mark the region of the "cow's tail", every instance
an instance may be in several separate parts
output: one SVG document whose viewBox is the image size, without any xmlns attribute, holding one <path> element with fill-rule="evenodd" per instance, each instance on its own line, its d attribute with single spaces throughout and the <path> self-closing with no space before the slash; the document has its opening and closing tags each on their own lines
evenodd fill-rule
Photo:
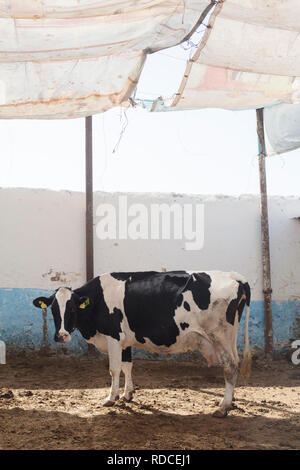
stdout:
<svg viewBox="0 0 300 470">
<path fill-rule="evenodd" d="M 244 381 L 246 382 L 249 378 L 251 374 L 251 353 L 249 341 L 248 326 L 249 322 L 250 300 L 250 287 L 248 283 L 247 282 L 242 285 L 244 286 L 246 297 L 246 301 L 247 309 L 246 307 L 245 329 L 245 346 L 243 358 L 240 370 L 240 372 Z"/>
</svg>

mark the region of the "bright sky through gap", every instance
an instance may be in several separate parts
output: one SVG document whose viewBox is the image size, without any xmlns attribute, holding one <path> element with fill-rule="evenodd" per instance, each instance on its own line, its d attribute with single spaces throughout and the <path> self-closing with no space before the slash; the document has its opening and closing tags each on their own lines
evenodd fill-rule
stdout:
<svg viewBox="0 0 300 470">
<path fill-rule="evenodd" d="M 107 112 L 93 117 L 94 144 L 94 189 L 108 191 L 177 192 L 181 193 L 238 195 L 248 193 L 259 194 L 257 155 L 256 110 L 232 111 L 219 109 L 150 113 L 140 108 L 133 109 L 115 108 Z M 85 191 L 85 119 L 71 119 L 67 120 L 0 120 L 1 144 L 0 187 L 23 187 L 61 189 Z M 179 46 L 148 56 L 137 90 L 137 98 L 152 99 L 159 96 L 170 97 L 177 91 L 190 51 Z M 300 195 L 300 149 L 278 156 L 267 158 L 267 172 L 268 194 L 273 195 Z"/>
</svg>

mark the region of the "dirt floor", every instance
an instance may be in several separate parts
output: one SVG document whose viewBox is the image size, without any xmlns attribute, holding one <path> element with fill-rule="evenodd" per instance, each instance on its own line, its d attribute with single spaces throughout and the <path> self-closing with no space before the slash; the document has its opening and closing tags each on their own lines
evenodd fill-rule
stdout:
<svg viewBox="0 0 300 470">
<path fill-rule="evenodd" d="M 211 417 L 224 392 L 224 382 L 221 368 L 204 368 L 199 360 L 183 361 L 168 360 L 164 361 L 135 360 L 134 367 L 135 396 L 131 403 L 119 402 L 112 408 L 103 407 L 102 402 L 108 394 L 110 383 L 107 360 L 88 356 L 76 357 L 33 355 L 7 357 L 7 365 L 0 365 L 0 449 L 163 449 L 167 450 L 196 449 L 300 449 L 300 366 L 296 366 L 286 359 L 268 363 L 258 360 L 253 364 L 252 376 L 247 386 L 239 384 L 236 390 L 235 407 L 225 419 Z"/>
</svg>

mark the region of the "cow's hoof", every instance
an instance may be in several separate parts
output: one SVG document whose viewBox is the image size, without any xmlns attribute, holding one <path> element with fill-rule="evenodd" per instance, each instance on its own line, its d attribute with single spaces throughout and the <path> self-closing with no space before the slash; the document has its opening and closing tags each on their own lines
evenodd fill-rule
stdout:
<svg viewBox="0 0 300 470">
<path fill-rule="evenodd" d="M 225 410 L 219 409 L 215 411 L 212 416 L 218 418 L 225 418 L 228 414 L 228 410 Z"/>
<path fill-rule="evenodd" d="M 114 405 L 115 403 L 116 402 L 109 399 L 108 399 L 104 401 L 103 404 L 104 407 L 110 407 Z"/>
<path fill-rule="evenodd" d="M 119 398 L 119 396 L 116 396 L 115 400 L 112 400 L 108 398 L 103 402 L 103 406 L 108 407 L 110 407 L 114 405 Z"/>
<path fill-rule="evenodd" d="M 132 401 L 134 393 L 132 392 L 127 393 L 129 394 L 124 394 L 121 396 L 121 400 L 122 399 L 128 402 Z"/>
</svg>

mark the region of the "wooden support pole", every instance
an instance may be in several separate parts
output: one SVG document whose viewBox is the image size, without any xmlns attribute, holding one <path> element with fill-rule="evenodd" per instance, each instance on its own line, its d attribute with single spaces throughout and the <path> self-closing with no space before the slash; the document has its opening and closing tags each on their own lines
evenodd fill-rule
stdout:
<svg viewBox="0 0 300 470">
<path fill-rule="evenodd" d="M 272 294 L 271 279 L 270 258 L 269 235 L 268 210 L 267 192 L 266 173 L 265 163 L 266 153 L 264 132 L 263 109 L 264 108 L 256 109 L 257 127 L 257 131 L 259 143 L 259 172 L 260 184 L 261 206 L 261 229 L 262 251 L 263 283 L 264 302 L 265 322 L 265 350 L 267 358 L 272 358 L 273 354 L 273 338 L 272 315 Z"/>
<path fill-rule="evenodd" d="M 86 280 L 88 281 L 94 278 L 94 259 L 93 236 L 93 143 L 92 120 L 92 116 L 85 117 L 85 159 L 86 181 Z M 93 356 L 95 355 L 95 350 L 94 345 L 88 344 L 88 355 Z"/>
<path fill-rule="evenodd" d="M 93 237 L 93 145 L 92 120 L 92 116 L 85 117 L 85 153 L 86 157 L 85 161 L 86 175 L 86 277 L 87 281 L 94 277 L 94 260 Z"/>
</svg>

